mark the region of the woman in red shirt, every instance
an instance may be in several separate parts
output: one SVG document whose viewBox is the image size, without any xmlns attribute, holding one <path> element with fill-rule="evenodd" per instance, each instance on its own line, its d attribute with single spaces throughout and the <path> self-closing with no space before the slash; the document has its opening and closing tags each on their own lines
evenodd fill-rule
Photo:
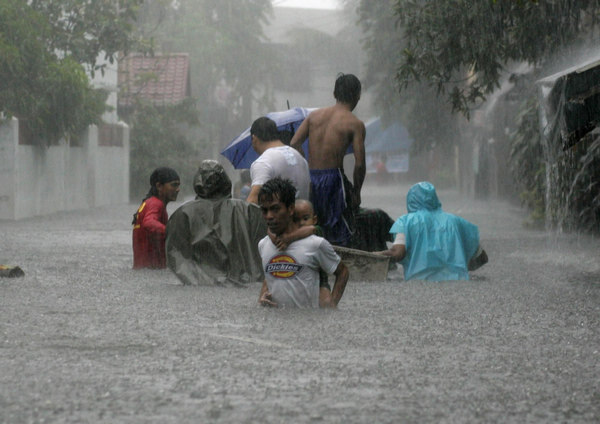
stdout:
<svg viewBox="0 0 600 424">
<path fill-rule="evenodd" d="M 151 188 L 134 215 L 133 224 L 133 269 L 146 268 L 160 269 L 166 267 L 165 240 L 165 231 L 168 218 L 166 207 L 169 201 L 176 201 L 180 188 L 180 179 L 176 171 L 167 167 L 163 167 L 155 169 L 150 178 Z"/>
</svg>

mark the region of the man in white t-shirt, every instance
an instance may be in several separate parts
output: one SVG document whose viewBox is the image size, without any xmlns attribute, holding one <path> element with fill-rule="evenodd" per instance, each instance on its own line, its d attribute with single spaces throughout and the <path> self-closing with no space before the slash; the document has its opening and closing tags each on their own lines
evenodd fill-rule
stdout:
<svg viewBox="0 0 600 424">
<path fill-rule="evenodd" d="M 276 123 L 268 117 L 262 117 L 255 120 L 251 127 L 252 148 L 261 156 L 251 165 L 250 171 L 251 177 L 251 189 L 246 201 L 257 204 L 259 191 L 262 185 L 272 178 L 280 177 L 289 179 L 297 190 L 297 198 L 309 200 L 310 179 L 308 163 L 297 150 L 285 145 L 280 139 Z"/>
<path fill-rule="evenodd" d="M 268 235 L 259 242 L 259 250 L 265 275 L 265 279 L 259 295 L 259 303 L 264 306 L 300 307 L 304 308 L 317 307 L 337 307 L 345 289 L 349 276 L 348 270 L 328 241 L 321 237 L 313 235 L 291 243 L 285 250 L 279 251 Z M 288 234 L 296 230 L 299 224 L 293 220 L 296 189 L 288 179 L 274 178 L 263 184 L 257 197 L 269 231 L 278 236 Z M 319 269 L 335 276 L 335 282 L 330 295 L 320 297 L 319 276 Z"/>
</svg>

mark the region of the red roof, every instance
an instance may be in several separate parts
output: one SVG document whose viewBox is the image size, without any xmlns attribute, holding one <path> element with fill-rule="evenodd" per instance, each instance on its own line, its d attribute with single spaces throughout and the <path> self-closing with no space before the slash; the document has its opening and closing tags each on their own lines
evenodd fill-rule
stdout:
<svg viewBox="0 0 600 424">
<path fill-rule="evenodd" d="M 171 105 L 179 103 L 190 95 L 189 68 L 189 55 L 185 53 L 173 53 L 175 54 L 148 56 L 138 55 L 131 55 L 124 58 L 119 65 L 118 77 L 120 90 L 119 101 L 119 106 L 130 106 L 134 103 L 134 99 L 139 98 L 150 102 L 155 105 Z"/>
</svg>

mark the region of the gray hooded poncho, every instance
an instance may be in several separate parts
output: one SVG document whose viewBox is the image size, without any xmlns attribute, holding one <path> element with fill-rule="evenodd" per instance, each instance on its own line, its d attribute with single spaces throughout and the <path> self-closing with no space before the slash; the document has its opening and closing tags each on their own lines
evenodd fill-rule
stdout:
<svg viewBox="0 0 600 424">
<path fill-rule="evenodd" d="M 173 213 L 168 222 L 166 232 L 166 243 L 167 265 L 184 284 L 201 285 L 230 283 L 241 284 L 264 280 L 257 244 L 267 234 L 266 226 L 259 207 L 241 200 L 231 198 L 231 181 L 220 164 L 213 160 L 204 160 L 194 178 L 194 188 L 197 195 L 196 200 L 184 204 Z"/>
</svg>

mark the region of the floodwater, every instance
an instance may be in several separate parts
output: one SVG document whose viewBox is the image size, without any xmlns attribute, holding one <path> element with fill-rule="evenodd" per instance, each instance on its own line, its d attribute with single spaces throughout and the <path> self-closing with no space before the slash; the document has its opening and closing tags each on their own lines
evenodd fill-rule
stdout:
<svg viewBox="0 0 600 424">
<path fill-rule="evenodd" d="M 466 200 L 453 191 L 438 192 L 445 210 L 460 214 L 478 225 L 491 262 L 473 274 L 471 282 L 403 282 L 399 271 L 382 283 L 349 282 L 338 311 L 274 310 L 256 306 L 260 283 L 246 288 L 222 287 L 183 287 L 169 271 L 131 271 L 131 216 L 138 205 L 121 205 L 89 211 L 71 212 L 13 222 L 0 221 L 0 263 L 22 266 L 25 278 L 0 279 L 0 423 L 199 423 L 206 422 L 317 423 L 564 422 L 581 423 L 600 422 L 600 240 L 584 235 L 553 235 L 521 229 L 524 212 L 509 203 Z M 363 205 L 384 208 L 393 218 L 405 212 L 406 186 L 366 186 L 363 190 Z"/>
</svg>

